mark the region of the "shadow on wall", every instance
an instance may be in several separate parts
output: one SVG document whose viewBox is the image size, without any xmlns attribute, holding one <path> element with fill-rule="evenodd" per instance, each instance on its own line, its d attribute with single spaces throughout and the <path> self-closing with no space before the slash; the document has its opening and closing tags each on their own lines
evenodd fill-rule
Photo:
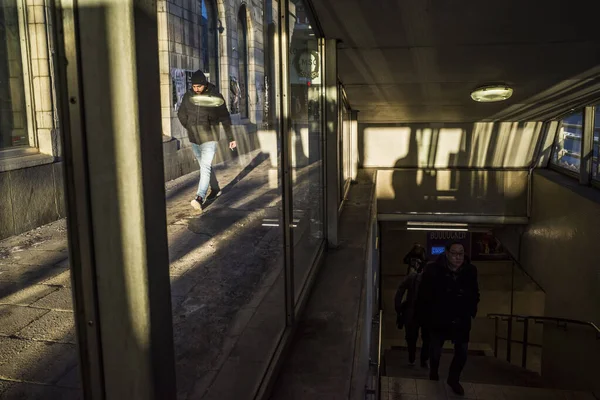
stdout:
<svg viewBox="0 0 600 400">
<path fill-rule="evenodd" d="M 522 168 L 530 165 L 536 145 L 540 136 L 542 123 L 538 122 L 515 123 L 508 122 L 504 123 L 440 124 L 359 124 L 359 147 L 361 167 L 366 168 L 491 168 Z"/>
<path fill-rule="evenodd" d="M 472 125 L 447 124 L 441 125 L 361 124 L 359 128 L 359 146 L 363 168 L 380 168 L 378 176 L 378 196 L 381 212 L 467 212 L 471 214 L 522 215 L 526 206 L 527 170 L 530 166 L 541 131 L 541 123 L 479 123 Z"/>
</svg>

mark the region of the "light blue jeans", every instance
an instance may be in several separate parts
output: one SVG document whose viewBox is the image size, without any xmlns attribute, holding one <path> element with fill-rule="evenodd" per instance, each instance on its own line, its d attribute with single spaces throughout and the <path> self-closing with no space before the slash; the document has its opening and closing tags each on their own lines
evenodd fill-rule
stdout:
<svg viewBox="0 0 600 400">
<path fill-rule="evenodd" d="M 212 141 L 210 142 L 206 142 L 200 145 L 192 143 L 192 150 L 200 166 L 200 176 L 197 195 L 203 199 L 205 199 L 210 184 L 211 190 L 219 190 L 219 185 L 212 167 L 212 163 L 217 150 L 217 141 Z"/>
</svg>

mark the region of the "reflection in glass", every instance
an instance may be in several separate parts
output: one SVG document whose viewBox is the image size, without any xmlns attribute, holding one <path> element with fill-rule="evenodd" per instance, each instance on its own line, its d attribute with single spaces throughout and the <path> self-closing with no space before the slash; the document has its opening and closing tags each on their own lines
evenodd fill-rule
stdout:
<svg viewBox="0 0 600 400">
<path fill-rule="evenodd" d="M 247 16 L 246 7 L 242 6 L 238 15 L 237 30 L 238 69 L 238 75 L 240 95 L 239 106 L 239 113 L 243 118 L 247 118 L 249 114 L 248 109 L 248 60 L 247 27 Z"/>
<path fill-rule="evenodd" d="M 346 188 L 351 178 L 351 150 L 352 146 L 351 141 L 351 110 L 345 96 L 341 95 L 340 98 L 341 107 L 340 118 L 341 122 L 340 126 L 341 134 L 341 142 L 340 166 L 339 170 L 340 176 L 340 200 L 343 200 Z"/>
<path fill-rule="evenodd" d="M 593 179 L 599 179 L 600 177 L 600 123 L 600 104 L 595 107 L 594 125 L 593 144 L 593 154 L 592 171 L 592 175 Z"/>
<path fill-rule="evenodd" d="M 211 190 L 201 212 L 195 212 L 189 205 L 198 185 L 198 173 L 183 178 L 181 185 L 167 192 L 167 206 L 170 258 L 171 289 L 173 298 L 173 325 L 176 359 L 178 394 L 180 398 L 245 398 L 255 389 L 246 385 L 261 379 L 286 326 L 286 320 L 281 180 L 280 141 L 277 106 L 268 110 L 262 85 L 250 85 L 250 97 L 256 100 L 256 118 L 249 122 L 232 117 L 237 148 L 231 151 L 226 140 L 220 140 L 212 168 L 221 190 L 213 195 Z M 277 81 L 275 74 L 279 67 L 274 43 L 279 3 L 273 0 L 265 0 L 263 4 L 252 3 L 256 10 L 226 8 L 234 17 L 232 52 L 221 53 L 218 65 L 226 66 L 221 72 L 229 77 L 240 73 L 239 78 L 245 93 L 248 82 Z M 268 36 L 245 36 L 246 15 L 251 11 L 264 16 L 264 21 L 253 21 L 258 32 L 272 32 Z M 257 48 L 255 66 L 249 72 L 245 50 L 249 48 Z M 227 108 L 231 110 L 239 97 L 231 96 L 232 86 L 229 93 L 223 93 Z M 232 366 L 245 374 L 228 374 Z M 239 107 L 248 109 L 242 95 Z M 217 122 L 215 129 L 221 129 Z"/>
<path fill-rule="evenodd" d="M 23 71 L 19 26 L 18 12 L 16 0 L 6 0 L 0 6 L 0 149 L 18 146 L 25 146 L 29 144 L 26 113 Z"/>
<path fill-rule="evenodd" d="M 554 148 L 552 163 L 567 170 L 578 173 L 580 169 L 580 165 L 583 123 L 583 112 L 581 111 L 564 118 L 560 123 L 557 137 Z"/>
<path fill-rule="evenodd" d="M 295 295 L 297 299 L 307 278 L 324 237 L 323 177 L 322 118 L 322 86 L 321 55 L 315 32 L 311 26 L 307 8 L 303 1 L 290 4 L 290 27 L 292 34 L 290 49 L 290 97 L 291 118 L 290 141 L 292 150 L 290 155 L 293 181 L 293 209 L 294 227 L 293 231 Z"/>
<path fill-rule="evenodd" d="M 201 62 L 200 69 L 204 72 L 207 77 L 209 82 L 213 83 L 219 89 L 218 62 L 218 48 L 217 25 L 217 16 L 214 4 L 212 0 L 201 0 L 201 5 L 200 32 L 201 36 L 200 41 Z"/>
</svg>

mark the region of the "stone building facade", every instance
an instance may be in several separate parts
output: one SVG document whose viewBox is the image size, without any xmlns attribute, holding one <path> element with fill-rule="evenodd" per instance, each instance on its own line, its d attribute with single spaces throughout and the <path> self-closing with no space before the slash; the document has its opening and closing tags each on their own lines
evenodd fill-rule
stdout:
<svg viewBox="0 0 600 400">
<path fill-rule="evenodd" d="M 177 108 L 182 95 L 189 86 L 189 77 L 194 70 L 202 69 L 224 96 L 231 113 L 240 154 L 252 152 L 259 147 L 260 130 L 268 124 L 268 105 L 274 102 L 273 91 L 266 91 L 275 81 L 267 76 L 275 70 L 267 64 L 274 58 L 266 53 L 266 43 L 273 43 L 273 19 L 277 5 L 277 0 L 157 0 L 158 14 L 162 128 L 166 180 L 171 180 L 198 169 L 185 132 L 177 119 Z M 56 35 L 51 0 L 5 0 L 0 7 L 0 211 L 0 239 L 20 233 L 64 217 L 64 201 L 59 118 L 57 108 L 57 92 L 55 48 Z M 215 162 L 225 161 L 233 156 L 222 148 Z"/>
</svg>

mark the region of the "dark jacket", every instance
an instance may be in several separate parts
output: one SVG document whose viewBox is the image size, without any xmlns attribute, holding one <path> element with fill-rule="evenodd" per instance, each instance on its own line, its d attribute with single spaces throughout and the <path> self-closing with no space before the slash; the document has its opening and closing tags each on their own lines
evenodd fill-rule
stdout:
<svg viewBox="0 0 600 400">
<path fill-rule="evenodd" d="M 468 342 L 471 328 L 471 320 L 476 317 L 480 295 L 478 285 L 477 268 L 466 258 L 462 267 L 455 272 L 450 270 L 445 254 L 442 254 L 435 262 L 428 264 L 425 268 L 418 293 L 417 308 L 417 317 L 420 323 L 428 327 L 432 332 L 440 334 L 451 340 L 462 342 Z"/>
<path fill-rule="evenodd" d="M 425 251 L 417 252 L 413 249 L 408 252 L 404 258 L 403 262 L 408 265 L 407 275 L 410 273 L 411 269 L 418 270 L 426 265 L 426 260 Z"/>
<path fill-rule="evenodd" d="M 197 144 L 213 141 L 217 141 L 220 139 L 219 128 L 219 123 L 222 123 L 227 137 L 228 141 L 234 141 L 231 125 L 231 118 L 225 103 L 218 107 L 203 107 L 194 105 L 189 98 L 195 94 L 191 89 L 184 96 L 178 111 L 178 118 L 187 131 L 190 142 Z M 203 94 L 209 94 L 223 98 L 216 88 L 213 84 L 207 83 L 207 88 Z"/>
<path fill-rule="evenodd" d="M 403 325 L 411 325 L 415 323 L 414 319 L 415 309 L 417 302 L 417 295 L 422 276 L 422 273 L 413 272 L 407 275 L 397 289 L 395 297 L 395 309 L 397 314 L 401 318 Z M 406 292 L 406 301 L 403 302 L 404 295 Z"/>
</svg>

